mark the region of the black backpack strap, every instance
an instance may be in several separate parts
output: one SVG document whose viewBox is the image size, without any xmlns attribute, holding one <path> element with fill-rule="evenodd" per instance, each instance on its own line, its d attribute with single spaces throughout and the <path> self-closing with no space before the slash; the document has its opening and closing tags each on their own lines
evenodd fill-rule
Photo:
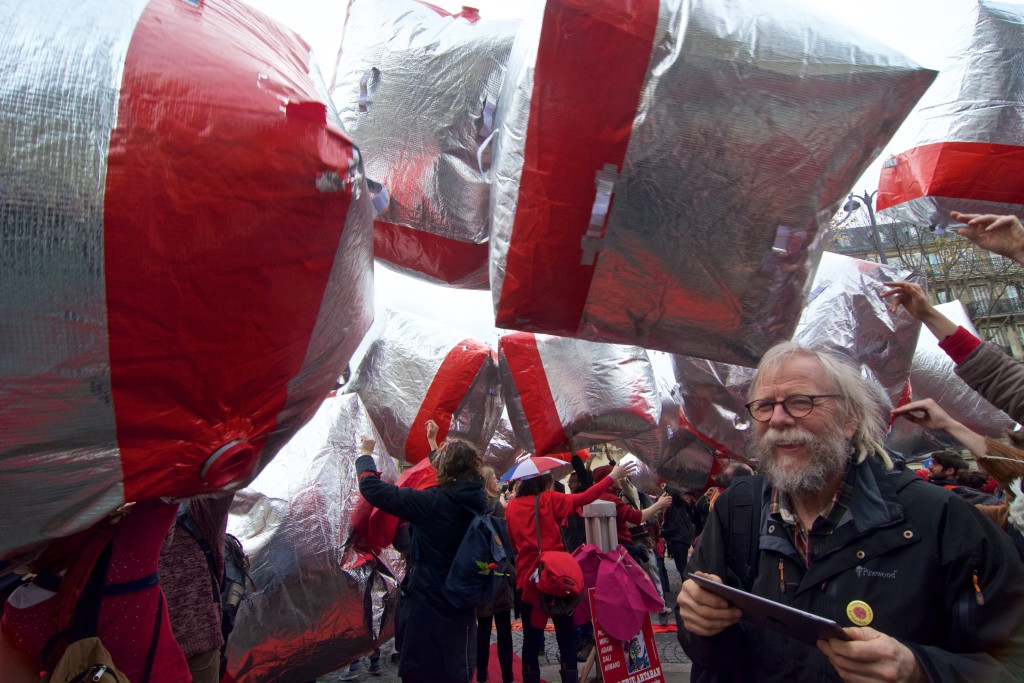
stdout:
<svg viewBox="0 0 1024 683">
<path fill-rule="evenodd" d="M 157 595 L 158 601 L 158 607 L 154 624 L 154 628 L 149 649 L 145 660 L 143 678 L 143 683 L 148 683 L 151 679 L 151 675 L 156 656 L 164 607 L 164 601 L 162 593 Z"/>
<path fill-rule="evenodd" d="M 177 526 L 185 530 L 196 542 L 203 553 L 206 560 L 211 578 L 211 585 L 214 602 L 221 603 L 221 577 L 217 576 L 216 564 L 211 546 L 201 534 L 190 512 L 187 501 L 181 504 L 178 511 L 176 521 Z"/>
<path fill-rule="evenodd" d="M 538 557 L 543 551 L 541 539 L 541 535 L 539 513 L 539 502 L 540 494 L 538 493 L 535 498 L 535 521 L 537 533 L 538 545 Z"/>
<path fill-rule="evenodd" d="M 763 476 L 737 477 L 729 487 L 729 520 L 727 558 L 727 565 L 740 580 L 740 587 L 749 592 L 758 573 L 758 554 L 764 480 Z"/>
</svg>

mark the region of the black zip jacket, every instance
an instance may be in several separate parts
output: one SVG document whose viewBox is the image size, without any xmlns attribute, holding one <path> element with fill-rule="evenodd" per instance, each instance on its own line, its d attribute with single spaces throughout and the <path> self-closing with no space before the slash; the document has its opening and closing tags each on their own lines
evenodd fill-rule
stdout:
<svg viewBox="0 0 1024 683">
<path fill-rule="evenodd" d="M 1007 536 L 966 501 L 903 470 L 901 462 L 893 472 L 885 472 L 875 456 L 855 466 L 855 490 L 848 512 L 807 569 L 803 564 L 784 525 L 769 514 L 770 487 L 765 486 L 760 506 L 758 571 L 750 592 L 833 620 L 843 627 L 855 626 L 848 613 L 852 601 L 866 602 L 874 614 L 868 626 L 899 640 L 913 651 L 928 679 L 934 683 L 1024 681 L 1024 571 Z M 741 622 L 713 637 L 699 637 L 679 626 L 679 640 L 687 654 L 704 670 L 701 681 L 840 681 L 837 672 L 818 649 L 791 638 Z M 730 585 L 740 587 L 739 578 L 726 567 L 731 489 L 720 497 L 686 570 L 714 573 Z"/>
</svg>

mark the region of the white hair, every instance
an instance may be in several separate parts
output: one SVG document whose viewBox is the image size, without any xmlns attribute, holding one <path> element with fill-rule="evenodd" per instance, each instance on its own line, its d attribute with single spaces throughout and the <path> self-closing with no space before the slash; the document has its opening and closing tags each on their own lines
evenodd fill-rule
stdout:
<svg viewBox="0 0 1024 683">
<path fill-rule="evenodd" d="M 754 392 L 763 373 L 774 375 L 790 359 L 797 356 L 809 357 L 817 361 L 823 368 L 823 389 L 838 395 L 839 423 L 854 422 L 856 426 L 850 443 L 856 456 L 856 462 L 861 463 L 872 453 L 877 453 L 887 469 L 891 470 L 894 466 L 891 458 L 882 445 L 886 435 L 888 411 L 884 402 L 872 385 L 863 378 L 858 368 L 846 357 L 828 350 L 808 348 L 796 342 L 783 342 L 769 349 L 762 358 L 751 386 L 749 398 L 754 399 Z"/>
</svg>

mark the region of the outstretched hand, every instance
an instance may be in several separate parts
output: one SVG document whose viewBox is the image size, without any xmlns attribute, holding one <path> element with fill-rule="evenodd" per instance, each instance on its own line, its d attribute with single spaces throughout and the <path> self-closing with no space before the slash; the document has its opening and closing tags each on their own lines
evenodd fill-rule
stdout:
<svg viewBox="0 0 1024 683">
<path fill-rule="evenodd" d="M 931 430 L 945 432 L 952 428 L 956 423 L 933 399 L 927 398 L 908 403 L 894 408 L 891 412 L 892 418 L 901 417 L 915 424 Z"/>
<path fill-rule="evenodd" d="M 364 436 L 361 438 L 360 451 L 360 455 L 372 455 L 374 451 L 376 443 L 375 439 L 371 437 Z"/>
<path fill-rule="evenodd" d="M 1016 215 L 968 214 L 952 211 L 951 215 L 955 220 L 965 223 L 966 227 L 957 229 L 959 234 L 987 250 L 1012 259 L 1020 263 L 1024 263 L 1024 227 Z"/>
<path fill-rule="evenodd" d="M 957 325 L 950 320 L 935 308 L 928 300 L 924 290 L 921 286 L 911 282 L 903 281 L 892 281 L 883 283 L 888 289 L 880 294 L 881 298 L 889 298 L 889 310 L 894 313 L 902 305 L 911 316 L 925 324 L 937 339 L 941 340 L 957 331 Z"/>
<path fill-rule="evenodd" d="M 630 461 L 624 464 L 619 464 L 615 465 L 609 474 L 610 478 L 616 481 L 628 476 L 635 474 L 638 469 L 638 464 L 634 461 Z"/>
</svg>

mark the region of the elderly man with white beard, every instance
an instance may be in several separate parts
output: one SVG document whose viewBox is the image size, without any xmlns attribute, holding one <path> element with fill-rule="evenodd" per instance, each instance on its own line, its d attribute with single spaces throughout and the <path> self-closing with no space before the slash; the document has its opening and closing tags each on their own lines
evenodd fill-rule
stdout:
<svg viewBox="0 0 1024 683">
<path fill-rule="evenodd" d="M 764 476 L 749 479 L 747 487 L 734 484 L 717 502 L 687 570 L 789 606 L 836 621 L 851 639 L 820 640 L 813 645 L 743 620 L 741 611 L 691 579 L 684 582 L 678 598 L 679 641 L 694 663 L 691 681 L 848 681 L 934 681 L 1024 681 L 1024 571 L 1004 533 L 962 499 L 913 475 L 881 447 L 889 416 L 878 394 L 844 357 L 789 342 L 774 347 L 763 357 L 750 391 L 747 408 L 754 421 L 751 449 Z"/>
</svg>

